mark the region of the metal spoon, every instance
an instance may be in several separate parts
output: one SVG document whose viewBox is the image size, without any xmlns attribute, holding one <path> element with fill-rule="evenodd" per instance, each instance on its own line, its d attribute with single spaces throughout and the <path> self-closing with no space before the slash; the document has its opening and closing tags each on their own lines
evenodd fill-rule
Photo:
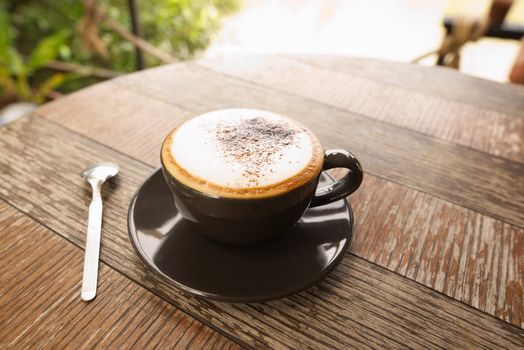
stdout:
<svg viewBox="0 0 524 350">
<path fill-rule="evenodd" d="M 103 206 L 101 194 L 101 189 L 104 182 L 118 174 L 119 170 L 118 165 L 111 163 L 100 163 L 84 170 L 80 175 L 86 179 L 91 184 L 93 193 L 91 202 L 89 208 L 87 237 L 86 241 L 84 262 L 83 277 L 81 295 L 82 300 L 87 301 L 94 299 L 96 295 L 100 244 Z"/>
</svg>

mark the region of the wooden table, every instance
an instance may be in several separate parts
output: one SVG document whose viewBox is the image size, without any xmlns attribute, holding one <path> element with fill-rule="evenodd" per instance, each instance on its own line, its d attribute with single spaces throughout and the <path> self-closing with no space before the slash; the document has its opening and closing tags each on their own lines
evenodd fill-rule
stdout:
<svg viewBox="0 0 524 350">
<path fill-rule="evenodd" d="M 284 348 L 310 349 L 353 348 L 518 348 L 524 346 L 524 88 L 469 77 L 444 68 L 431 68 L 361 59 L 299 56 L 238 56 L 164 66 L 98 84 L 39 108 L 34 114 L 0 129 L 0 348 L 42 345 L 48 348 L 78 347 L 85 348 Z M 315 131 L 327 148 L 349 148 L 359 157 L 367 174 L 360 190 L 349 199 L 357 222 L 349 254 L 330 276 L 305 292 L 283 299 L 260 304 L 229 304 L 207 301 L 185 294 L 145 268 L 132 248 L 127 232 L 126 217 L 129 201 L 143 180 L 159 165 L 159 149 L 164 136 L 177 122 L 205 111 L 237 106 L 261 108 L 283 113 L 303 122 Z M 100 161 L 114 161 L 122 167 L 118 180 L 106 189 L 98 298 L 90 303 L 81 302 L 79 295 L 90 188 L 78 174 L 84 167 Z"/>
</svg>

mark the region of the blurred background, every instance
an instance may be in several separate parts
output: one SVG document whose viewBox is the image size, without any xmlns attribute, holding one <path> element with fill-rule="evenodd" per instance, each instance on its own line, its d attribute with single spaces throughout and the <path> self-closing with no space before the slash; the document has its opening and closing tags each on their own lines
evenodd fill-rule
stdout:
<svg viewBox="0 0 524 350">
<path fill-rule="evenodd" d="M 438 57 L 429 53 L 440 48 L 446 32 L 444 20 L 463 17 L 483 19 L 488 15 L 492 0 L 365 0 L 82 0 L 3 0 L 0 4 L 0 109 L 20 101 L 39 104 L 103 80 L 140 69 L 207 56 L 230 54 L 312 54 L 367 57 L 411 63 L 418 58 L 417 64 L 435 66 Z M 482 37 L 482 39 L 463 45 L 459 68 L 461 72 L 501 82 L 508 82 L 508 76 L 520 49 L 521 40 Z M 524 24 L 524 1 L 515 0 L 505 16 L 504 25 L 520 30 Z"/>
</svg>

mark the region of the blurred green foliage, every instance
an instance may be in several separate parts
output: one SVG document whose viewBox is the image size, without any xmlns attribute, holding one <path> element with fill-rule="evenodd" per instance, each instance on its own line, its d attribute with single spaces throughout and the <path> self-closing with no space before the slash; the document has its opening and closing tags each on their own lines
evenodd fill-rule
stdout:
<svg viewBox="0 0 524 350">
<path fill-rule="evenodd" d="M 39 82 L 34 78 L 38 70 L 57 57 L 59 53 L 59 49 L 67 40 L 71 36 L 71 32 L 67 28 L 46 37 L 36 43 L 34 48 L 24 57 L 17 49 L 14 44 L 11 24 L 8 15 L 4 8 L 0 7 L 0 91 L 5 98 L 36 102 L 39 103 L 43 102 L 47 94 L 52 90 L 62 85 L 67 81 L 76 78 L 76 74 L 71 74 L 55 73 L 47 75 L 44 79 Z"/>
<path fill-rule="evenodd" d="M 31 84 L 32 88 L 38 82 L 42 83 L 53 76 L 49 70 L 41 68 L 50 60 L 57 60 L 108 69 L 120 72 L 130 72 L 135 70 L 135 50 L 133 45 L 103 23 L 98 27 L 98 35 L 106 51 L 105 56 L 86 49 L 81 35 L 78 35 L 78 24 L 84 14 L 84 8 L 82 0 L 2 0 L 4 22 L 4 28 L 0 28 L 0 50 L 10 47 L 6 52 L 0 52 L 5 64 L 0 61 L 0 69 L 6 71 L 6 57 L 10 56 L 7 74 L 16 80 L 20 74 L 22 81 L 32 75 Z M 144 39 L 153 45 L 181 60 L 188 59 L 206 48 L 220 27 L 222 18 L 238 10 L 242 0 L 137 0 Z M 98 0 L 105 8 L 109 16 L 127 28 L 130 28 L 130 15 L 127 0 Z M 98 81 L 91 77 L 76 77 L 76 79 L 64 79 L 59 83 L 52 84 L 54 89 L 60 86 L 61 92 L 69 92 Z M 144 52 L 147 67 L 155 66 L 162 62 Z M 28 95 L 24 93 L 18 99 L 28 99 Z"/>
</svg>

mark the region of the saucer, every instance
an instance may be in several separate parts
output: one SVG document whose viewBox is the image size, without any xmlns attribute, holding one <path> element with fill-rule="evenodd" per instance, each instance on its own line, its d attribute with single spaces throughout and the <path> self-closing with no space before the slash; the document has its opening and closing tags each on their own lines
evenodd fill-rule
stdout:
<svg viewBox="0 0 524 350">
<path fill-rule="evenodd" d="M 136 251 L 147 267 L 158 273 L 167 281 L 189 293 L 206 298 L 228 302 L 258 302 L 281 298 L 308 288 L 330 273 L 342 259 L 348 248 L 352 232 L 353 216 L 348 203 L 344 200 L 307 210 L 297 224 L 276 239 L 263 243 L 247 246 L 236 246 L 223 244 L 209 239 L 200 234 L 194 224 L 182 218 L 175 207 L 171 192 L 164 179 L 161 169 L 157 169 L 141 186 L 131 201 L 128 216 L 129 235 Z M 324 185 L 333 181 L 329 175 L 322 173 L 319 185 Z"/>
</svg>

